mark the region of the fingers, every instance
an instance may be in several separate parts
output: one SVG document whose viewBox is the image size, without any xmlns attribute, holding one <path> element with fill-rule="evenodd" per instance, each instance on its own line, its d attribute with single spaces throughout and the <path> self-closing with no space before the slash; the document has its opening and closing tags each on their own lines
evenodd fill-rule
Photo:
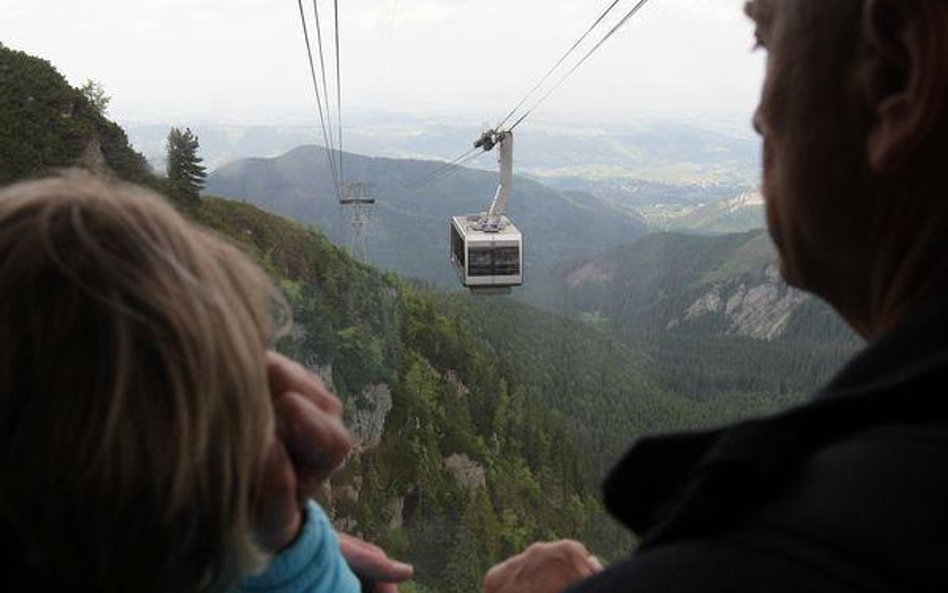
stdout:
<svg viewBox="0 0 948 593">
<path fill-rule="evenodd" d="M 351 437 L 342 422 L 342 404 L 325 387 L 320 379 L 297 363 L 275 352 L 268 352 L 266 363 L 276 427 L 276 433 L 268 445 L 267 456 L 261 476 L 261 502 L 256 516 L 258 534 L 264 546 L 272 550 L 278 550 L 292 542 L 300 528 L 300 514 L 302 502 L 316 495 L 320 486 L 344 461 L 351 447 Z"/>
<path fill-rule="evenodd" d="M 293 391 L 307 398 L 326 413 L 341 417 L 343 410 L 341 402 L 327 390 L 322 380 L 300 364 L 278 353 L 271 351 L 267 353 L 267 366 L 271 395 L 275 399 L 287 392 Z"/>
<path fill-rule="evenodd" d="M 584 579 L 602 570 L 602 565 L 581 543 L 570 540 L 562 540 L 558 542 L 533 544 L 525 551 L 493 567 L 485 576 L 484 589 L 486 593 L 512 593 L 517 592 L 540 593 L 556 593 L 576 582 Z"/>
<path fill-rule="evenodd" d="M 354 572 L 361 578 L 381 584 L 388 583 L 398 583 L 408 580 L 413 576 L 414 570 L 411 565 L 391 559 L 383 549 L 375 545 L 349 535 L 340 533 L 339 537 L 341 552 Z"/>
<path fill-rule="evenodd" d="M 591 567 L 594 574 L 600 572 L 604 570 L 604 566 L 598 557 L 591 554 L 588 558 Z"/>
<path fill-rule="evenodd" d="M 517 563 L 522 561 L 523 553 L 512 557 L 490 568 L 486 574 L 484 579 L 483 586 L 485 593 L 498 593 L 504 590 L 503 585 L 511 580 L 511 574 L 515 572 Z"/>
<path fill-rule="evenodd" d="M 572 540 L 564 540 L 549 544 L 539 544 L 549 546 L 549 553 L 558 556 L 562 562 L 570 566 L 574 572 L 576 574 L 583 578 L 588 577 L 602 570 L 602 566 L 598 559 L 594 557 L 582 543 Z"/>
<path fill-rule="evenodd" d="M 295 538 L 301 527 L 301 518 L 297 496 L 296 476 L 286 449 L 278 439 L 272 438 L 268 446 L 268 452 L 265 459 L 260 484 L 259 500 L 255 515 L 255 529 L 261 544 L 267 550 L 278 551 L 290 544 Z"/>
<path fill-rule="evenodd" d="M 353 442 L 339 415 L 327 412 L 312 400 L 294 391 L 290 391 L 277 396 L 273 402 L 277 428 L 277 437 L 283 443 L 290 458 L 296 476 L 299 501 L 313 497 L 318 491 L 320 485 L 344 462 Z"/>
<path fill-rule="evenodd" d="M 319 487 L 343 462 L 351 446 L 351 437 L 342 423 L 342 403 L 327 390 L 321 379 L 298 363 L 278 353 L 272 351 L 267 353 L 267 369 L 277 426 L 277 436 L 284 444 L 293 463 L 300 501 L 315 495 Z"/>
</svg>

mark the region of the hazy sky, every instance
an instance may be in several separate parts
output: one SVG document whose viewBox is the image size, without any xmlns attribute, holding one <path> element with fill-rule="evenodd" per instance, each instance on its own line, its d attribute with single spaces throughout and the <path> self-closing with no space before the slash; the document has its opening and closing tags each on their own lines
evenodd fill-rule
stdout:
<svg viewBox="0 0 948 593">
<path fill-rule="evenodd" d="M 76 86 L 89 77 L 101 82 L 113 99 L 110 113 L 123 122 L 193 120 L 242 123 L 302 121 L 312 116 L 314 107 L 296 0 L 0 0 L 0 42 L 50 60 Z M 340 0 L 344 109 L 426 113 L 442 118 L 454 113 L 493 122 L 510 109 L 612 0 Z M 617 120 L 680 115 L 687 118 L 728 116 L 748 119 L 756 100 L 763 69 L 763 55 L 750 53 L 752 30 L 741 10 L 743 0 L 652 0 L 537 112 L 537 119 Z M 626 12 L 635 1 L 622 0 L 615 12 Z M 320 0 L 328 18 L 331 1 Z"/>
</svg>

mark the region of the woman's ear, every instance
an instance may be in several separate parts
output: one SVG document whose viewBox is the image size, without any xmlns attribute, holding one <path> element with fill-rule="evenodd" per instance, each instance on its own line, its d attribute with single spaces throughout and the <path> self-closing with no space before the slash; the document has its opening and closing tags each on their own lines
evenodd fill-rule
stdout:
<svg viewBox="0 0 948 593">
<path fill-rule="evenodd" d="M 866 61 L 866 77 L 865 92 L 872 119 L 867 142 L 867 157 L 873 170 L 881 174 L 894 173 L 910 163 L 920 146 L 927 140 L 943 117 L 948 87 L 948 2 L 929 0 L 866 0 L 863 24 L 863 35 L 867 49 L 862 59 Z"/>
</svg>

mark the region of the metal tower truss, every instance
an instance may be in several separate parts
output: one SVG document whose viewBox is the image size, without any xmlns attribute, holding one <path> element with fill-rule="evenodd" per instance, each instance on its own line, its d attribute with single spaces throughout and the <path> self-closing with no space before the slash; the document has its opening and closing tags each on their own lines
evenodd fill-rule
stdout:
<svg viewBox="0 0 948 593">
<path fill-rule="evenodd" d="M 338 201 L 349 213 L 349 222 L 351 229 L 349 245 L 351 256 L 362 262 L 367 262 L 368 229 L 371 207 L 376 201 L 374 184 L 362 182 L 346 184 L 344 191 L 344 197 Z"/>
</svg>

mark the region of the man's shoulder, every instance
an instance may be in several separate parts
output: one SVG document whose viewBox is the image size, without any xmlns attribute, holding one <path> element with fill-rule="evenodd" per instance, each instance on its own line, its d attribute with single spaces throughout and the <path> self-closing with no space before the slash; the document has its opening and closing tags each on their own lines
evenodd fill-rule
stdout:
<svg viewBox="0 0 948 593">
<path fill-rule="evenodd" d="M 718 591 L 766 591 L 776 593 L 795 591 L 844 593 L 860 591 L 948 590 L 948 538 L 943 537 L 948 531 L 948 458 L 948 424 L 878 426 L 854 434 L 819 450 L 794 470 L 774 497 L 728 528 L 709 536 L 682 539 L 647 547 L 636 555 L 576 588 L 574 592 L 663 591 L 712 593 Z"/>
<path fill-rule="evenodd" d="M 882 582 L 889 581 L 926 588 L 936 582 L 948 590 L 948 565 L 944 560 L 948 555 L 948 504 L 948 424 L 934 424 L 881 426 L 862 431 L 818 451 L 803 464 L 781 492 L 762 507 L 739 530 L 758 545 L 771 548 L 803 561 L 832 568 L 842 568 L 855 575 L 873 575 L 870 580 Z"/>
</svg>

